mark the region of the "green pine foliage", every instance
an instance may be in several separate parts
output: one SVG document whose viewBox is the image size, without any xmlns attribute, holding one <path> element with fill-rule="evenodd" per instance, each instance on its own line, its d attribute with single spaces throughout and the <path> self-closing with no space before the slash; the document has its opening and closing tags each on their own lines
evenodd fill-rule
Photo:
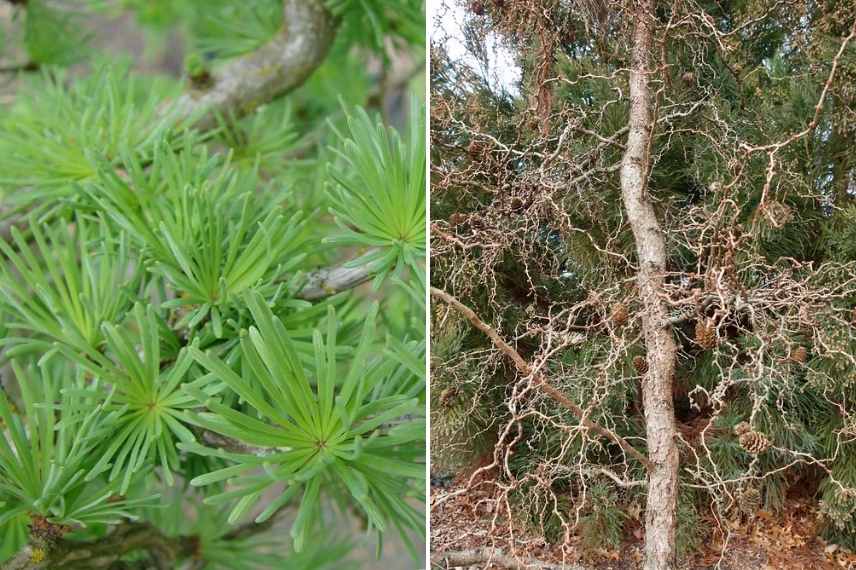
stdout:
<svg viewBox="0 0 856 570">
<path fill-rule="evenodd" d="M 422 1 L 372 5 L 371 17 L 350 5 L 334 6 L 338 29 L 335 49 L 306 84 L 294 92 L 262 103 L 248 116 L 224 112 L 207 131 L 194 127 L 194 117 L 177 116 L 171 103 L 199 85 L 195 76 L 262 47 L 282 27 L 282 1 L 157 2 L 77 0 L 66 5 L 35 0 L 15 8 L 0 58 L 21 54 L 34 63 L 18 75 L 0 114 L 0 358 L 5 368 L 0 400 L 0 563 L 32 548 L 49 563 L 79 547 L 82 558 L 70 567 L 99 568 L 98 549 L 106 548 L 117 564 L 140 565 L 165 552 L 176 569 L 356 568 L 351 551 L 382 544 L 391 534 L 418 558 L 424 538 L 425 435 L 425 126 L 418 79 L 397 86 L 403 105 L 389 112 L 378 104 L 379 78 L 364 69 L 367 58 L 386 68 L 386 38 L 394 38 L 398 53 L 420 65 L 424 48 L 414 30 L 425 21 Z M 97 50 L 79 26 L 130 13 L 124 21 L 147 30 L 148 58 L 155 57 L 166 34 L 181 34 L 193 67 L 184 78 L 140 73 L 136 61 Z M 110 547 L 110 540 L 127 530 L 157 538 Z M 324 280 L 339 270 L 362 275 L 343 288 Z M 371 20 L 372 41 L 357 41 L 341 30 L 362 29 Z M 327 84 L 346 81 L 349 89 L 339 94 Z"/>
</svg>

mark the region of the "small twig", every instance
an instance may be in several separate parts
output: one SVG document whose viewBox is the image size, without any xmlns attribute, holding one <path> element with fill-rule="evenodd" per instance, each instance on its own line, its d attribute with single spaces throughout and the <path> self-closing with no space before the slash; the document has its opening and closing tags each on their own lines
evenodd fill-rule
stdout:
<svg viewBox="0 0 856 570">
<path fill-rule="evenodd" d="M 609 478 L 621 488 L 630 488 L 647 485 L 647 480 L 631 480 L 629 481 L 622 478 L 613 472 L 605 468 L 593 468 L 590 472 L 603 475 Z"/>
<path fill-rule="evenodd" d="M 319 269 L 310 273 L 303 288 L 297 293 L 297 297 L 306 300 L 315 300 L 325 298 L 355 287 L 369 280 L 374 275 L 366 265 L 354 267 L 349 267 L 349 261 L 343 264 Z"/>
<path fill-rule="evenodd" d="M 485 323 L 468 307 L 463 304 L 454 297 L 439 289 L 431 287 L 431 295 L 442 300 L 454 308 L 469 320 L 474 327 L 486 334 L 497 347 L 511 359 L 518 370 L 523 376 L 533 376 L 536 382 L 536 387 L 572 413 L 578 418 L 581 424 L 589 430 L 611 440 L 617 444 L 626 452 L 651 471 L 652 465 L 648 458 L 633 447 L 621 436 L 589 419 L 588 415 L 584 410 L 551 384 L 541 372 L 533 370 L 531 366 L 516 350 L 506 343 L 494 329 Z"/>
</svg>

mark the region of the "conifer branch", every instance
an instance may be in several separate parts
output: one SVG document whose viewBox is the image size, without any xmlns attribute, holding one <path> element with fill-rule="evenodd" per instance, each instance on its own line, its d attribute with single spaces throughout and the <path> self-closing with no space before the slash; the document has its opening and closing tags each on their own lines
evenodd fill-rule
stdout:
<svg viewBox="0 0 856 570">
<path fill-rule="evenodd" d="M 334 38 L 335 20 L 319 0 L 283 0 L 283 28 L 270 42 L 255 51 L 212 71 L 212 85 L 204 90 L 187 93 L 176 101 L 174 110 L 181 117 L 192 119 L 196 127 L 204 130 L 216 127 L 218 114 L 245 115 L 260 106 L 300 86 L 324 60 Z"/>
<path fill-rule="evenodd" d="M 37 544 L 28 544 L 12 558 L 0 565 L 0 570 L 51 570 L 57 568 L 69 570 L 126 569 L 165 570 L 174 568 L 177 560 L 198 555 L 199 537 L 195 535 L 168 536 L 152 525 L 145 523 L 125 523 L 117 526 L 108 536 L 89 542 L 81 542 L 62 539 L 55 543 L 42 547 Z M 285 505 L 262 523 L 250 522 L 237 527 L 223 536 L 222 540 L 240 540 L 270 530 L 289 509 Z M 129 563 L 119 560 L 129 553 L 143 549 L 151 556 L 151 560 Z"/>
<path fill-rule="evenodd" d="M 534 376 L 536 387 L 559 404 L 577 417 L 582 425 L 589 430 L 611 440 L 618 445 L 627 453 L 650 470 L 652 466 L 648 458 L 637 450 L 623 438 L 614 432 L 602 426 L 590 419 L 584 410 L 551 384 L 547 378 L 540 371 L 536 370 L 490 326 L 480 319 L 475 312 L 451 295 L 439 289 L 431 287 L 431 295 L 441 300 L 451 306 L 468 319 L 471 324 L 490 338 L 494 345 L 510 358 L 519 372 L 524 376 Z"/>
<path fill-rule="evenodd" d="M 178 557 L 190 555 L 198 542 L 195 536 L 168 537 L 155 527 L 145 523 L 126 523 L 116 527 L 111 533 L 100 539 L 89 542 L 80 542 L 62 539 L 55 543 L 42 546 L 35 544 L 29 544 L 5 564 L 0 566 L 0 570 L 50 570 L 56 568 L 62 568 L 66 570 L 91 570 L 115 568 L 122 557 L 133 551 L 144 550 L 153 555 L 155 561 L 152 568 L 169 568 L 173 566 L 163 566 L 162 562 L 173 564 Z"/>
</svg>

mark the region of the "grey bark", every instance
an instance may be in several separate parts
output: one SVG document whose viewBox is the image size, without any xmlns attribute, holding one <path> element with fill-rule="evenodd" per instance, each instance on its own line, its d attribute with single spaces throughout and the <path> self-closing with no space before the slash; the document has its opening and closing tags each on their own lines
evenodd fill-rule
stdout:
<svg viewBox="0 0 856 570">
<path fill-rule="evenodd" d="M 649 472 L 646 511 L 645 570 L 670 570 L 676 567 L 676 511 L 679 457 L 677 445 L 672 390 L 675 367 L 676 347 L 666 305 L 662 297 L 667 261 L 665 239 L 647 190 L 647 180 L 650 167 L 649 151 L 653 128 L 652 105 L 648 76 L 651 72 L 650 59 L 652 36 L 654 0 L 639 0 L 636 4 L 635 27 L 633 34 L 629 92 L 630 100 L 629 129 L 625 153 L 621 163 L 620 180 L 623 200 L 635 240 L 639 264 L 637 283 L 643 308 L 642 323 L 649 369 L 642 383 L 648 459 L 653 465 Z"/>
<path fill-rule="evenodd" d="M 248 114 L 260 106 L 300 86 L 324 60 L 334 37 L 335 21 L 320 0 L 283 0 L 283 27 L 272 40 L 254 52 L 238 58 L 212 72 L 213 85 L 203 90 L 187 93 L 177 100 L 173 109 L 179 116 L 193 118 L 196 126 L 204 130 L 216 126 L 216 115 L 230 113 L 238 116 Z"/>
</svg>

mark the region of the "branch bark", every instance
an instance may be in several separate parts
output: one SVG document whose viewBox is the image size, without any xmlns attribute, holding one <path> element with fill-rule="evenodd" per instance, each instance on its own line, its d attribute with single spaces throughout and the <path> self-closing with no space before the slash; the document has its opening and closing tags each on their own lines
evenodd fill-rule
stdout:
<svg viewBox="0 0 856 570">
<path fill-rule="evenodd" d="M 187 93 L 176 101 L 174 110 L 180 116 L 193 120 L 195 126 L 204 130 L 216 126 L 216 115 L 230 113 L 240 116 L 249 113 L 260 105 L 283 95 L 300 86 L 324 60 L 334 39 L 335 21 L 320 0 L 283 0 L 283 28 L 274 39 L 254 52 L 234 60 L 211 73 L 213 84 L 203 91 Z"/>
<path fill-rule="evenodd" d="M 496 346 L 511 359 L 518 371 L 524 376 L 534 376 L 537 388 L 554 400 L 577 417 L 582 425 L 592 432 L 611 440 L 618 445 L 629 455 L 649 469 L 653 467 L 649 460 L 619 435 L 589 419 L 588 415 L 584 410 L 551 384 L 547 378 L 541 372 L 533 370 L 530 364 L 491 327 L 479 318 L 474 311 L 446 292 L 432 286 L 430 294 L 448 304 L 468 319 L 473 326 L 487 335 Z"/>
<path fill-rule="evenodd" d="M 89 542 L 81 542 L 62 539 L 56 543 L 44 546 L 44 559 L 33 554 L 38 544 L 28 544 L 12 558 L 0 565 L 0 570 L 51 570 L 61 568 L 65 570 L 94 570 L 101 569 L 114 570 L 122 568 L 161 570 L 177 567 L 177 562 L 198 555 L 199 538 L 194 535 L 168 536 L 152 525 L 145 523 L 125 523 L 117 526 L 108 536 Z M 235 528 L 223 535 L 222 540 L 240 540 L 272 529 L 288 509 L 285 505 L 263 523 L 246 523 Z M 149 559 L 132 563 L 125 563 L 121 559 L 129 553 L 142 550 L 149 554 Z"/>
<path fill-rule="evenodd" d="M 138 550 L 145 550 L 152 556 L 153 568 L 161 568 L 162 562 L 173 564 L 179 557 L 191 555 L 194 542 L 193 537 L 168 537 L 151 525 L 142 523 L 126 523 L 116 527 L 110 534 L 98 540 L 90 542 L 80 542 L 61 539 L 55 543 L 44 545 L 39 556 L 34 555 L 40 545 L 36 544 L 27 545 L 14 557 L 1 566 L 0 570 L 50 570 L 60 568 L 67 570 L 89 570 L 114 568 L 121 558 L 131 552 Z"/>
<path fill-rule="evenodd" d="M 676 348 L 664 295 L 665 273 L 667 262 L 665 239 L 647 189 L 647 179 L 651 167 L 649 152 L 653 132 L 652 101 L 649 85 L 654 0 L 640 0 L 636 3 L 635 26 L 632 41 L 632 58 L 629 89 L 630 107 L 628 136 L 620 173 L 621 193 L 636 244 L 639 267 L 637 282 L 643 308 L 642 323 L 649 367 L 642 386 L 648 453 L 653 466 L 649 473 L 646 511 L 645 570 L 670 570 L 676 567 L 676 508 L 679 458 L 677 445 L 672 391 L 675 366 Z"/>
</svg>

